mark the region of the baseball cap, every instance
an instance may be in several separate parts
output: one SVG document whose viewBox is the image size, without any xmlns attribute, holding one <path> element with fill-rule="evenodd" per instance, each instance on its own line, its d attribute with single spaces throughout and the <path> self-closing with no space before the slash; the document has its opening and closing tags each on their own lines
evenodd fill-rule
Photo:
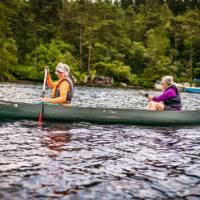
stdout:
<svg viewBox="0 0 200 200">
<path fill-rule="evenodd" d="M 70 69 L 68 65 L 61 62 L 56 66 L 56 71 L 61 72 L 68 72 L 69 74 L 70 70 Z"/>
</svg>

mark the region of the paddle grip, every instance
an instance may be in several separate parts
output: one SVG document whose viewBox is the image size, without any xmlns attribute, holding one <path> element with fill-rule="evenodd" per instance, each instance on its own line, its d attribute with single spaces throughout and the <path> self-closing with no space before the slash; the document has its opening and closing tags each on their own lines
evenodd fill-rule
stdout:
<svg viewBox="0 0 200 200">
<path fill-rule="evenodd" d="M 140 90 L 139 95 L 141 95 L 147 98 L 149 97 L 149 93 L 144 93 L 142 90 L 141 92 Z"/>
</svg>

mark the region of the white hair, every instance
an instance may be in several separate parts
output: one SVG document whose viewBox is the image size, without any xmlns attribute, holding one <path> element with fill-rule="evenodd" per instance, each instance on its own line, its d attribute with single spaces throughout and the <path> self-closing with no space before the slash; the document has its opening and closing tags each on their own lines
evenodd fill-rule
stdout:
<svg viewBox="0 0 200 200">
<path fill-rule="evenodd" d="M 172 85 L 173 83 L 173 76 L 166 76 L 162 77 L 162 83 L 166 83 L 168 85 Z"/>
</svg>

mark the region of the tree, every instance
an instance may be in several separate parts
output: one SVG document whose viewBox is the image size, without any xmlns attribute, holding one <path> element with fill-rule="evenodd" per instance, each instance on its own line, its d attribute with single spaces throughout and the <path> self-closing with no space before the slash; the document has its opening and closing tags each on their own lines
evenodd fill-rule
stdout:
<svg viewBox="0 0 200 200">
<path fill-rule="evenodd" d="M 183 22 L 182 28 L 184 35 L 184 45 L 186 49 L 186 50 L 185 54 L 188 59 L 188 60 L 186 63 L 186 73 L 188 76 L 188 78 L 192 79 L 193 77 L 193 73 L 194 67 L 193 69 L 194 60 L 194 56 L 195 48 L 194 50 L 195 43 L 200 41 L 199 37 L 200 33 L 200 12 L 196 11 L 190 11 L 185 14 L 185 19 Z M 198 58 L 197 58 L 198 60 L 200 59 Z"/>
<path fill-rule="evenodd" d="M 15 65 L 17 61 L 16 52 L 16 47 L 14 39 L 12 38 L 12 34 L 11 30 L 10 25 L 6 19 L 8 17 L 8 13 L 9 9 L 4 5 L 1 2 L 0 5 L 0 19 L 1 17 L 0 26 L 0 30 L 2 30 L 0 33 L 0 78 L 9 79 L 7 80 L 12 79 L 14 78 L 10 75 L 9 70 L 11 69 L 12 65 Z"/>
<path fill-rule="evenodd" d="M 167 3 L 169 7 L 176 16 L 179 15 L 183 14 L 185 12 L 189 9 L 193 9 L 197 8 L 200 9 L 200 2 L 197 0 L 177 0 L 179 1 L 175 0 L 166 0 L 166 4 Z"/>
<path fill-rule="evenodd" d="M 120 3 L 120 4 L 123 9 L 127 9 L 129 6 L 133 8 L 133 0 L 121 0 Z"/>
<path fill-rule="evenodd" d="M 142 76 L 145 81 L 149 84 L 152 85 L 154 84 L 156 80 L 159 80 L 161 76 L 168 74 L 175 75 L 178 69 L 177 68 L 173 63 L 169 55 L 170 45 L 170 41 L 168 37 L 167 38 L 167 33 L 165 29 L 161 26 L 161 27 L 149 30 L 147 33 L 147 50 L 148 56 L 150 59 L 150 61 L 147 66 L 144 70 Z"/>
<path fill-rule="evenodd" d="M 149 56 L 147 52 L 147 50 L 142 42 L 139 42 L 135 41 L 129 49 L 127 53 L 126 52 L 125 61 L 126 59 L 128 64 L 129 62 L 131 69 L 132 73 L 141 74 L 149 62 L 150 61 L 150 57 L 147 56 Z"/>
<path fill-rule="evenodd" d="M 35 31 L 37 32 L 37 36 L 44 42 L 48 42 L 52 39 L 57 36 L 59 28 L 59 24 L 60 20 L 59 16 L 60 10 L 61 10 L 63 5 L 63 1 L 61 0 L 50 0 L 52 1 L 46 0 L 41 0 L 43 1 L 37 0 L 29 0 L 29 5 L 32 12 L 34 16 L 34 20 L 36 24 Z"/>
<path fill-rule="evenodd" d="M 70 51 L 72 51 L 73 47 L 69 44 L 64 43 L 63 41 L 57 40 L 52 40 L 51 43 L 47 44 L 40 44 L 38 48 L 38 66 L 39 66 L 37 71 L 38 73 L 38 78 L 40 81 L 43 77 L 43 72 L 44 66 L 49 66 L 51 72 L 54 72 L 55 68 L 55 67 L 59 62 L 63 62 L 68 64 L 70 67 L 72 72 L 73 70 L 77 66 L 77 62 L 76 60 L 72 55 Z M 27 63 L 28 63 L 33 66 L 34 66 L 34 59 L 35 53 L 33 50 L 33 52 L 27 55 Z"/>
</svg>

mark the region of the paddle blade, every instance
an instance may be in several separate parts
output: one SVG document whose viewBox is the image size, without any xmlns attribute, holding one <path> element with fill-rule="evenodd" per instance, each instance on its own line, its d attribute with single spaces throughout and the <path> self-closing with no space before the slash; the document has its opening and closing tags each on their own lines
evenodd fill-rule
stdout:
<svg viewBox="0 0 200 200">
<path fill-rule="evenodd" d="M 42 124 L 42 113 L 41 112 L 39 113 L 38 122 L 40 124 Z"/>
</svg>

